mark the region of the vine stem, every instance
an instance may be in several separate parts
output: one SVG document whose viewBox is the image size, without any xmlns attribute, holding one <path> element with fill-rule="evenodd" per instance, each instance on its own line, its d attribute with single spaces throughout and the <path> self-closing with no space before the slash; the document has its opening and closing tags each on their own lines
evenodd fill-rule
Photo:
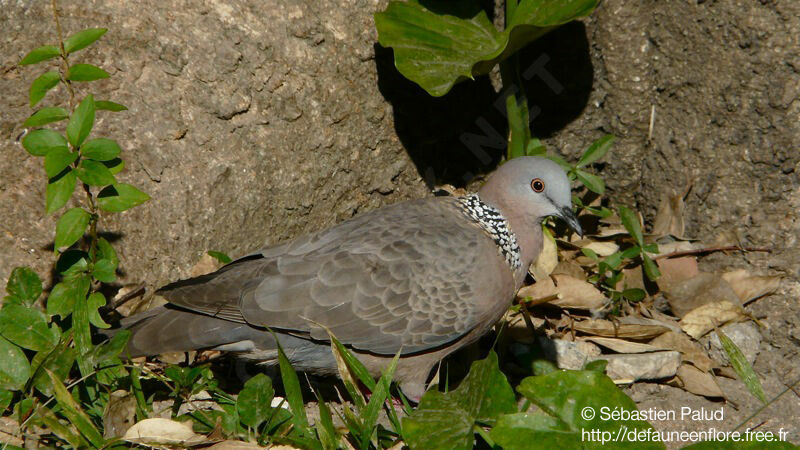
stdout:
<svg viewBox="0 0 800 450">
<path fill-rule="evenodd" d="M 75 106 L 75 92 L 71 83 L 66 77 L 69 70 L 68 56 L 65 49 L 62 29 L 60 23 L 58 9 L 57 0 L 51 0 L 53 15 L 55 20 L 63 70 L 61 75 L 61 79 L 67 88 L 70 97 L 69 101 L 70 109 L 70 113 L 74 112 Z M 95 201 L 89 185 L 82 183 L 87 200 L 88 208 L 91 215 L 89 229 L 90 242 L 89 249 L 89 257 L 92 264 L 96 263 L 96 252 L 98 239 L 97 232 L 98 213 Z M 97 285 L 93 282 L 92 292 L 96 291 Z M 76 170 L 78 166 L 78 159 L 73 165 Z M 75 147 L 73 150 L 78 151 Z"/>
</svg>

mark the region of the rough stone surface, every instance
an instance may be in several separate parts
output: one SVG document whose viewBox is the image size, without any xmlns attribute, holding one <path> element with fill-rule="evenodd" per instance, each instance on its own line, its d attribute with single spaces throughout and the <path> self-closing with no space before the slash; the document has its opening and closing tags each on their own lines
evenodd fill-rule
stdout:
<svg viewBox="0 0 800 450">
<path fill-rule="evenodd" d="M 583 341 L 569 341 L 558 339 L 551 339 L 540 336 L 538 340 L 546 359 L 553 362 L 561 369 L 578 370 L 583 368 L 586 363 L 591 361 L 600 355 L 601 351 L 599 347 L 589 342 Z"/>
<path fill-rule="evenodd" d="M 97 0 L 89 2 L 60 2 L 65 35 L 95 25 L 111 30 L 94 46 L 73 55 L 72 61 L 94 63 L 111 73 L 110 79 L 77 86 L 81 96 L 90 87 L 99 99 L 112 99 L 131 108 L 123 113 L 100 112 L 94 134 L 119 140 L 128 167 L 119 178 L 138 186 L 153 197 L 151 201 L 126 213 L 103 218 L 102 228 L 116 234 L 126 282 L 145 282 L 150 288 L 185 276 L 206 250 L 220 250 L 236 257 L 266 244 L 329 226 L 355 214 L 388 203 L 427 195 L 425 186 L 395 134 L 390 105 L 380 95 L 373 54 L 376 35 L 371 14 L 380 6 L 370 1 L 356 2 L 343 9 L 337 2 L 247 2 L 233 6 L 226 2 L 151 1 L 123 2 Z M 3 113 L 0 117 L 0 213 L 4 229 L 0 236 L 0 282 L 4 282 L 13 267 L 29 263 L 43 276 L 49 273 L 55 218 L 43 214 L 45 180 L 40 159 L 29 156 L 15 140 L 30 110 L 27 103 L 27 86 L 46 66 L 14 66 L 30 49 L 56 40 L 49 2 L 0 1 L 0 59 L 0 88 Z M 41 105 L 63 104 L 68 97 L 63 89 L 50 92 Z"/>
<path fill-rule="evenodd" d="M 681 354 L 676 351 L 665 351 L 661 352 L 657 352 L 634 354 L 621 354 L 605 355 L 591 358 L 591 360 L 604 360 L 609 361 L 605 372 L 609 377 L 616 381 L 630 382 L 640 380 L 655 380 L 668 378 L 675 375 L 681 362 Z"/>
</svg>

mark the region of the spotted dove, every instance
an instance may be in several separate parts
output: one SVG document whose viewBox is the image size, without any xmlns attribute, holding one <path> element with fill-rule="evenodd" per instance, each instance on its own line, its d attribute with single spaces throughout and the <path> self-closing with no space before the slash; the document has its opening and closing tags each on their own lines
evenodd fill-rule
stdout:
<svg viewBox="0 0 800 450">
<path fill-rule="evenodd" d="M 357 216 L 331 228 L 267 248 L 234 261 L 214 273 L 170 284 L 157 292 L 170 303 L 123 320 L 123 326 L 130 329 L 129 356 L 136 356 L 202 349 L 235 351 L 245 358 L 273 364 L 277 361 L 276 335 L 295 369 L 320 374 L 337 374 L 325 326 L 362 361 L 376 377 L 398 351 L 402 354 L 394 376 L 404 393 L 414 400 L 421 396 L 432 367 L 445 356 L 483 336 L 505 312 L 542 247 L 541 221 L 548 216 L 558 216 L 577 232 L 582 232 L 571 207 L 570 183 L 563 170 L 550 160 L 536 157 L 520 157 L 503 164 L 476 193 L 460 197 L 436 197 L 395 204 Z"/>
</svg>

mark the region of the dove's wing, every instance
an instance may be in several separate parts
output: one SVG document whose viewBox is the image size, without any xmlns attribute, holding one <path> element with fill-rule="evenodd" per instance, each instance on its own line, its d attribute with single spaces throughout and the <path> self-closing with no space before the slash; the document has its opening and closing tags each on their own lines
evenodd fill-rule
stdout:
<svg viewBox="0 0 800 450">
<path fill-rule="evenodd" d="M 174 305 L 233 321 L 245 322 L 254 326 L 268 327 L 317 340 L 327 340 L 326 326 L 343 343 L 358 349 L 378 354 L 393 354 L 402 348 L 404 354 L 424 351 L 451 342 L 496 316 L 498 307 L 504 308 L 513 295 L 512 274 L 493 241 L 461 212 L 452 198 L 436 198 L 399 204 L 359 216 L 330 229 L 303 237 L 238 260 L 210 275 L 172 284 L 159 292 Z"/>
</svg>

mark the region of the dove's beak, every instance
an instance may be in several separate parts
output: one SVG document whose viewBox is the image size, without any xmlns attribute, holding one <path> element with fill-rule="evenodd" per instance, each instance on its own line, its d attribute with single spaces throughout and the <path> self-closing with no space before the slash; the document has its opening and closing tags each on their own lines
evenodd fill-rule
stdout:
<svg viewBox="0 0 800 450">
<path fill-rule="evenodd" d="M 569 206 L 561 209 L 558 216 L 565 221 L 568 226 L 572 229 L 583 239 L 583 231 L 577 217 Z"/>
</svg>

